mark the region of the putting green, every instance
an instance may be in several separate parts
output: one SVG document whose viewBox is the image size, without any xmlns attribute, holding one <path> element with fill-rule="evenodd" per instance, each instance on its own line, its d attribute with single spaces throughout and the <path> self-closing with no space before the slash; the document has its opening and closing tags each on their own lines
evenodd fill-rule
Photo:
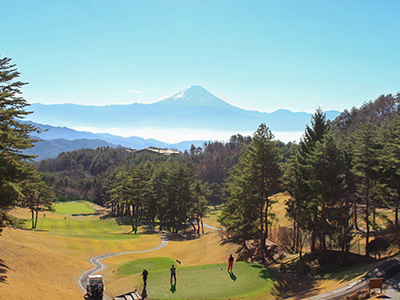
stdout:
<svg viewBox="0 0 400 300">
<path fill-rule="evenodd" d="M 64 214 L 82 214 L 93 213 L 97 211 L 91 207 L 87 203 L 83 202 L 71 202 L 69 203 L 58 203 L 54 205 L 54 208 L 57 213 Z"/>
<path fill-rule="evenodd" d="M 173 260 L 168 258 L 159 258 L 157 259 L 146 259 L 130 262 L 122 265 L 118 268 L 118 272 L 124 271 L 129 274 L 140 273 L 144 267 L 148 270 L 147 293 L 150 299 L 225 299 L 239 297 L 249 297 L 265 293 L 267 294 L 272 287 L 273 279 L 269 271 L 260 265 L 242 262 L 235 262 L 233 273 L 227 273 L 227 263 L 210 265 L 187 267 L 177 264 L 177 282 L 175 286 L 170 283 L 170 274 L 169 269 Z M 154 269 L 149 266 L 153 263 Z M 130 273 L 128 267 L 131 266 Z"/>
</svg>

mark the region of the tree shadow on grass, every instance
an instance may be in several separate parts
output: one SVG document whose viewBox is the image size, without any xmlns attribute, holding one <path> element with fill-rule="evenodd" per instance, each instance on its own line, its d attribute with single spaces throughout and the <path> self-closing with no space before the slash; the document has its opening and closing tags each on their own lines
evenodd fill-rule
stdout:
<svg viewBox="0 0 400 300">
<path fill-rule="evenodd" d="M 286 298 L 288 297 L 292 297 L 295 299 L 307 299 L 312 296 L 318 294 L 318 290 L 315 279 L 311 277 L 307 274 L 302 274 L 291 272 L 283 272 L 273 269 L 267 269 L 262 265 L 256 264 L 252 264 L 251 267 L 259 269 L 260 273 L 259 274 L 260 278 L 266 280 L 270 279 L 279 281 L 275 285 L 276 290 L 278 295 L 277 296 Z"/>
<path fill-rule="evenodd" d="M 10 269 L 6 264 L 4 260 L 0 259 L 0 283 L 6 283 L 7 276 L 6 274 Z"/>
<path fill-rule="evenodd" d="M 320 293 L 321 288 L 317 287 L 317 282 L 315 278 L 306 273 L 294 272 L 283 270 L 285 271 L 275 270 L 266 270 L 267 272 L 262 273 L 261 277 L 265 279 L 269 278 L 273 279 L 277 281 L 274 285 L 277 291 L 279 297 L 287 298 L 300 299 L 307 299 Z"/>
<path fill-rule="evenodd" d="M 139 234 L 138 234 L 133 231 L 128 231 L 130 232 L 122 232 L 117 234 L 124 235 L 135 236 L 139 236 Z"/>
<path fill-rule="evenodd" d="M 118 217 L 116 218 L 115 219 L 116 223 L 119 225 L 130 225 L 130 219 L 127 217 Z"/>
<path fill-rule="evenodd" d="M 43 232 L 50 232 L 50 230 L 37 229 L 27 228 L 19 228 L 17 229 L 28 231 Z"/>
<path fill-rule="evenodd" d="M 173 241 L 187 241 L 192 240 L 199 239 L 199 237 L 197 234 L 193 234 L 190 232 L 188 233 L 169 233 L 168 236 L 168 240 Z"/>
<path fill-rule="evenodd" d="M 260 275 L 259 275 L 262 279 L 266 280 L 268 279 L 272 279 L 273 275 L 271 274 L 270 270 L 266 269 L 265 267 L 261 265 L 253 264 L 252 267 L 260 270 Z"/>
<path fill-rule="evenodd" d="M 95 213 L 74 213 L 70 215 L 74 217 L 83 216 L 81 217 L 86 216 L 98 216 L 102 214 L 98 212 L 93 212 Z"/>
<path fill-rule="evenodd" d="M 221 240 L 220 245 L 223 246 L 229 244 L 234 244 L 234 241 L 233 240 L 228 238 L 225 238 Z"/>
</svg>

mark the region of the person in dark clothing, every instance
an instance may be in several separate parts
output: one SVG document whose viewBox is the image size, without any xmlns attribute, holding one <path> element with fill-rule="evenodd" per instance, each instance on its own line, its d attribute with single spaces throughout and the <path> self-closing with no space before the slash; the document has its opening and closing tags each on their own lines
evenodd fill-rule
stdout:
<svg viewBox="0 0 400 300">
<path fill-rule="evenodd" d="M 143 276 L 143 280 L 145 287 L 147 283 L 147 277 L 149 273 L 148 272 L 146 269 L 143 269 L 143 272 L 140 274 Z"/>
<path fill-rule="evenodd" d="M 228 272 L 231 271 L 232 273 L 234 259 L 231 253 L 230 256 L 228 260 Z"/>
<path fill-rule="evenodd" d="M 170 270 L 171 274 L 170 281 L 171 283 L 173 278 L 175 283 L 176 283 L 176 269 L 174 265 L 173 264 Z"/>
</svg>

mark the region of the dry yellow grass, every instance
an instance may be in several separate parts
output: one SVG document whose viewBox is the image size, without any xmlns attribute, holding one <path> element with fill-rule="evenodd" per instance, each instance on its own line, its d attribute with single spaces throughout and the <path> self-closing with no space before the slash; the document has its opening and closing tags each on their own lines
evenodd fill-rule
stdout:
<svg viewBox="0 0 400 300">
<path fill-rule="evenodd" d="M 68 299 L 82 299 L 83 294 L 77 283 L 80 274 L 94 266 L 88 261 L 90 257 L 108 253 L 131 251 L 153 248 L 161 243 L 158 235 L 143 235 L 139 238 L 132 240 L 100 240 L 65 237 L 53 235 L 48 232 L 14 229 L 5 229 L 0 238 L 0 258 L 9 269 L 5 274 L 6 278 L 4 283 L 0 283 L 0 295 L 6 299 L 17 299 L 23 296 L 25 300 Z M 18 208 L 11 213 L 15 216 L 21 218 L 30 218 L 29 210 Z M 46 212 L 46 218 L 64 218 L 64 215 L 54 214 Z"/>
<path fill-rule="evenodd" d="M 277 227 L 284 227 L 292 225 L 290 221 L 286 216 L 286 204 L 285 206 L 286 201 L 290 198 L 290 195 L 286 192 L 282 192 L 284 193 L 278 193 L 271 197 L 269 198 L 272 200 L 277 202 L 273 204 L 271 208 L 271 212 L 275 214 L 275 218 L 274 225 Z"/>
<path fill-rule="evenodd" d="M 5 274 L 6 278 L 5 282 L 0 284 L 0 293 L 3 299 L 41 299 L 45 300 L 49 299 L 78 299 L 82 298 L 82 293 L 76 284 L 77 279 L 80 273 L 90 268 L 91 264 L 83 259 L 74 257 L 56 249 L 63 249 L 64 242 L 58 239 L 54 239 L 50 244 L 54 247 L 49 247 L 49 237 L 46 233 L 32 232 L 24 230 L 20 230 L 6 229 L 0 238 L 0 257 L 9 269 Z"/>
</svg>

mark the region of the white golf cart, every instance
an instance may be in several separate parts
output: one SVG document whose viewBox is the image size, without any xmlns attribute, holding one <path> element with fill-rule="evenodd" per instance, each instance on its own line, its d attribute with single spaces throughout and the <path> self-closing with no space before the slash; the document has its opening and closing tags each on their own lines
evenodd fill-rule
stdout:
<svg viewBox="0 0 400 300">
<path fill-rule="evenodd" d="M 103 277 L 100 275 L 90 275 L 88 276 L 87 285 L 87 289 L 86 287 L 88 299 L 103 299 L 103 294 L 105 290 L 105 286 L 104 284 Z"/>
</svg>

